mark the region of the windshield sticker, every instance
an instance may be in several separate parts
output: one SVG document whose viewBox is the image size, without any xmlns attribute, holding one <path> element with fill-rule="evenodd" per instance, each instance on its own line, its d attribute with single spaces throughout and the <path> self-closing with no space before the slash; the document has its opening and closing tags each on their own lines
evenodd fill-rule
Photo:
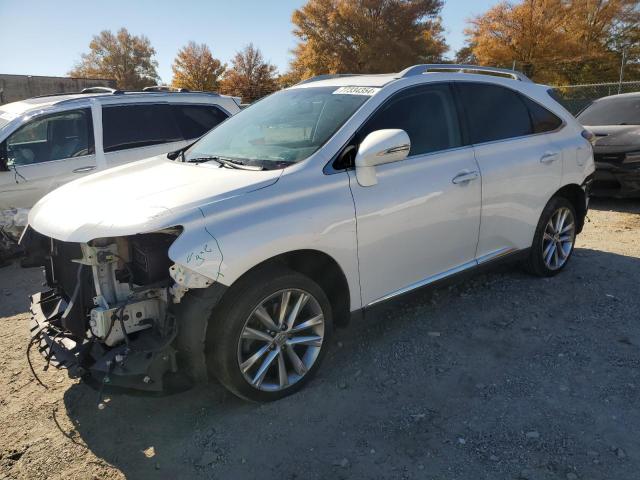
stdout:
<svg viewBox="0 0 640 480">
<path fill-rule="evenodd" d="M 0 114 L 0 118 L 7 121 L 10 121 L 18 117 L 19 116 L 11 112 L 1 112 Z"/>
<path fill-rule="evenodd" d="M 333 94 L 356 95 L 372 96 L 380 90 L 380 88 L 370 87 L 344 86 L 346 87 L 341 87 L 334 91 Z"/>
</svg>

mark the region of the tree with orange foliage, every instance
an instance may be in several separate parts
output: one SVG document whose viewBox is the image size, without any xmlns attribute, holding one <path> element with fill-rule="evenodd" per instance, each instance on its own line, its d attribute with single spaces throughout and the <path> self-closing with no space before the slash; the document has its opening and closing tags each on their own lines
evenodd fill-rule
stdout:
<svg viewBox="0 0 640 480">
<path fill-rule="evenodd" d="M 91 40 L 88 53 L 83 53 L 79 62 L 68 74 L 75 77 L 115 79 L 118 89 L 140 89 L 146 86 L 154 85 L 159 79 L 157 72 L 158 62 L 154 59 L 155 51 L 147 37 L 131 35 L 125 28 L 121 28 L 115 35 L 111 31 L 105 30 Z"/>
<path fill-rule="evenodd" d="M 467 46 L 458 56 L 471 56 L 480 64 L 511 68 L 513 64 L 537 81 L 551 83 L 573 83 L 600 82 L 617 79 L 621 55 L 615 41 L 616 38 L 627 38 L 637 32 L 639 0 L 525 0 L 518 3 L 502 2 L 475 18 L 471 19 L 467 33 Z"/>
<path fill-rule="evenodd" d="M 291 64 L 292 71 L 300 78 L 329 73 L 382 73 L 399 71 L 408 66 L 419 63 L 439 61 L 448 48 L 443 38 L 443 29 L 439 15 L 443 5 L 443 0 L 310 0 L 301 8 L 293 12 L 292 21 L 295 26 L 294 33 L 300 40 L 294 51 L 295 57 Z"/>
<path fill-rule="evenodd" d="M 211 91 L 218 90 L 220 78 L 226 70 L 226 65 L 212 55 L 211 51 L 206 44 L 200 44 L 190 41 L 187 45 L 180 49 L 172 65 L 173 75 L 172 85 L 177 88 L 185 88 L 190 90 Z"/>
<path fill-rule="evenodd" d="M 276 73 L 277 68 L 273 65 L 265 61 L 261 51 L 252 44 L 248 44 L 242 51 L 237 52 L 235 56 L 232 60 L 232 66 L 226 73 L 221 83 L 221 92 L 229 95 L 242 97 L 243 102 L 250 103 L 278 89 Z"/>
</svg>

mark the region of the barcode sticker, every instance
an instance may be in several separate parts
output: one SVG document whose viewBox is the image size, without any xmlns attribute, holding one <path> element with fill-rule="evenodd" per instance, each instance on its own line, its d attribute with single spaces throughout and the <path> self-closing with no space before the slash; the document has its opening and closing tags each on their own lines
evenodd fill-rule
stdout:
<svg viewBox="0 0 640 480">
<path fill-rule="evenodd" d="M 0 114 L 0 118 L 7 121 L 10 121 L 16 118 L 18 115 L 15 114 L 11 112 L 1 112 Z"/>
<path fill-rule="evenodd" d="M 372 96 L 380 90 L 380 88 L 370 87 L 346 86 L 345 87 L 341 87 L 334 91 L 333 94 L 356 95 Z"/>
</svg>

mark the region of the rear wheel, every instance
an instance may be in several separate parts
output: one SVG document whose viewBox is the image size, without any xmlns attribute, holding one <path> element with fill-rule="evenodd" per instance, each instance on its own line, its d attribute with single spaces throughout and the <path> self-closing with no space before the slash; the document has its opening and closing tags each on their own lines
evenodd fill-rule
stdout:
<svg viewBox="0 0 640 480">
<path fill-rule="evenodd" d="M 254 273 L 243 279 L 228 292 L 221 304 L 214 312 L 210 329 L 209 344 L 212 350 L 209 359 L 210 371 L 229 389 L 238 396 L 255 401 L 268 401 L 277 399 L 297 391 L 314 375 L 325 352 L 332 329 L 331 307 L 323 290 L 310 278 L 282 267 L 271 267 Z"/>
<path fill-rule="evenodd" d="M 572 203 L 564 197 L 553 197 L 543 211 L 536 230 L 533 242 L 526 265 L 527 269 L 533 274 L 541 276 L 552 276 L 557 274 L 565 267 L 571 256 L 575 244 L 576 234 L 576 214 Z"/>
</svg>

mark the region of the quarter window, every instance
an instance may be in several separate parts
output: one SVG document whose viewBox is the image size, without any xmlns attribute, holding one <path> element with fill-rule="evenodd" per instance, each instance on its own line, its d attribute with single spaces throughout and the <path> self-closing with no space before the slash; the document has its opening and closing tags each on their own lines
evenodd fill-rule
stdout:
<svg viewBox="0 0 640 480">
<path fill-rule="evenodd" d="M 357 139 L 359 144 L 370 132 L 382 129 L 403 129 L 408 135 L 411 142 L 411 149 L 409 155 L 419 155 L 461 146 L 461 138 L 458 120 L 449 85 L 443 84 L 432 84 L 413 88 L 400 92 L 390 99 L 365 125 L 359 134 Z"/>
<path fill-rule="evenodd" d="M 551 112 L 534 101 L 526 97 L 521 96 L 528 108 L 530 112 L 533 125 L 533 133 L 543 133 L 553 131 L 559 128 L 563 123 L 561 119 Z"/>
<path fill-rule="evenodd" d="M 138 104 L 136 105 L 104 106 L 102 110 L 104 151 L 109 152 L 183 140 L 182 136 L 174 119 L 170 106 L 166 104 Z"/>
<path fill-rule="evenodd" d="M 198 138 L 213 128 L 226 119 L 228 115 L 218 108 L 214 106 L 198 105 L 172 105 L 171 107 L 174 113 L 179 128 L 184 139 L 193 139 Z"/>
<path fill-rule="evenodd" d="M 466 112 L 470 132 L 470 141 L 475 144 L 524 136 L 532 134 L 533 129 L 529 112 L 521 96 L 510 89 L 495 85 L 483 84 L 459 83 L 457 87 L 462 104 Z"/>
<path fill-rule="evenodd" d="M 5 142 L 7 154 L 8 165 L 27 165 L 93 154 L 94 148 L 91 109 L 80 109 L 46 116 L 34 119 L 9 136 Z"/>
</svg>

